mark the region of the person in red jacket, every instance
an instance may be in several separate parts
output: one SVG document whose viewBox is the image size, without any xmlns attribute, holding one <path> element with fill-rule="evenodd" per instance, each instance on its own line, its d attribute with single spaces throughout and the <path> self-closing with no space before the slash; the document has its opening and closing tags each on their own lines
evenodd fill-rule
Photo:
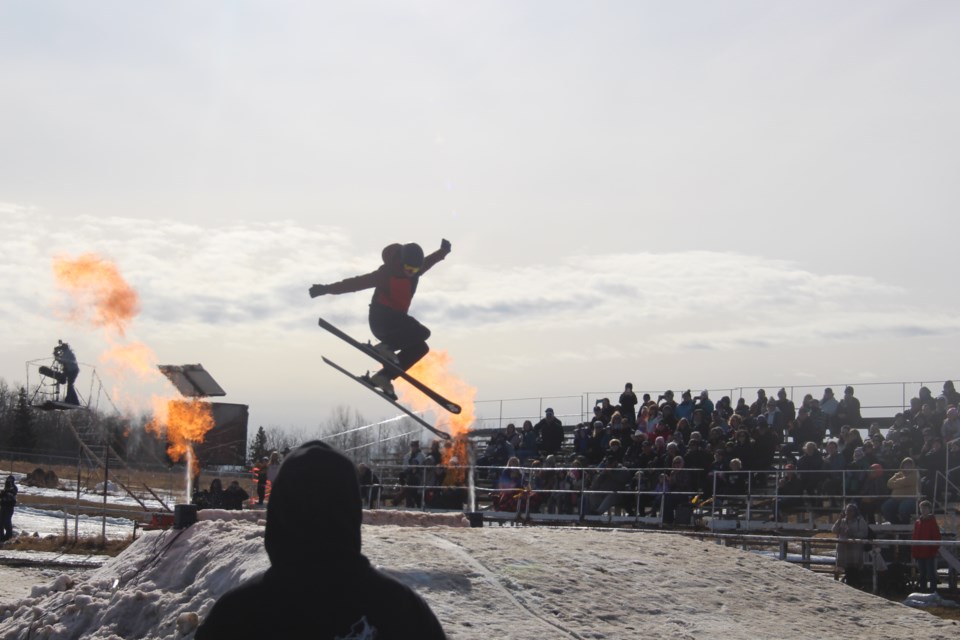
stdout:
<svg viewBox="0 0 960 640">
<path fill-rule="evenodd" d="M 924 593 L 935 593 L 937 581 L 936 568 L 936 560 L 939 550 L 939 546 L 934 545 L 912 546 L 912 557 L 916 560 L 919 577 L 919 590 Z M 932 505 L 930 501 L 925 500 L 919 503 L 920 517 L 914 522 L 913 540 L 942 540 L 940 529 L 932 510 Z"/>
<path fill-rule="evenodd" d="M 309 288 L 310 297 L 315 297 L 327 294 L 342 294 L 373 288 L 374 292 L 370 303 L 369 322 L 372 333 L 381 342 L 374 347 L 377 351 L 397 364 L 405 372 L 430 351 L 426 342 L 431 331 L 409 315 L 408 311 L 421 276 L 450 253 L 452 244 L 444 238 L 438 250 L 426 256 L 418 243 L 392 244 L 382 250 L 383 264 L 373 272 L 345 279 L 328 285 L 315 284 Z M 369 378 L 371 384 L 381 389 L 385 395 L 396 398 L 392 383 L 397 374 L 385 367 Z"/>
</svg>

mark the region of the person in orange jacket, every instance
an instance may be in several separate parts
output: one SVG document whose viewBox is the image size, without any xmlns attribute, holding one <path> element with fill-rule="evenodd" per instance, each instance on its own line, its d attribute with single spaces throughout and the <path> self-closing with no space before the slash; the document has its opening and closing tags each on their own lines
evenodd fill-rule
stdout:
<svg viewBox="0 0 960 640">
<path fill-rule="evenodd" d="M 914 545 L 912 549 L 912 556 L 917 564 L 919 577 L 918 581 L 920 591 L 924 593 L 935 593 L 937 581 L 936 566 L 936 559 L 940 547 L 936 545 Z M 925 500 L 919 503 L 920 517 L 915 521 L 912 540 L 934 540 L 938 541 L 942 539 L 940 529 L 933 512 L 931 501 Z"/>
</svg>

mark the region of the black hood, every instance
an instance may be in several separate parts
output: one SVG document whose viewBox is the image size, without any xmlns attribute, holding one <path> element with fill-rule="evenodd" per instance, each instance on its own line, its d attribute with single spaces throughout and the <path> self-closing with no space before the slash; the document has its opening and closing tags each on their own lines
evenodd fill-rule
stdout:
<svg viewBox="0 0 960 640">
<path fill-rule="evenodd" d="M 353 462 L 334 448 L 320 441 L 311 441 L 297 448 L 284 459 L 270 493 L 265 534 L 265 547 L 273 566 L 302 565 L 318 558 L 345 560 L 360 556 L 361 542 L 362 503 L 356 468 Z"/>
</svg>

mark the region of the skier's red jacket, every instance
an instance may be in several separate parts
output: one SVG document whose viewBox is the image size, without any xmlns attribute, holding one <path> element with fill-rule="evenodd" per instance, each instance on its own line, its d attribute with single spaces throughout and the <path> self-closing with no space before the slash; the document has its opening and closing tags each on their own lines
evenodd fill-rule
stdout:
<svg viewBox="0 0 960 640">
<path fill-rule="evenodd" d="M 416 290 L 419 278 L 434 265 L 445 258 L 450 250 L 442 248 L 426 256 L 419 272 L 410 278 L 405 276 L 403 263 L 401 259 L 402 244 L 390 244 L 382 250 L 383 264 L 373 272 L 345 279 L 327 286 L 328 293 L 341 294 L 374 288 L 372 303 L 380 304 L 402 313 L 407 313 Z"/>
<path fill-rule="evenodd" d="M 914 525 L 912 540 L 942 540 L 939 526 L 935 517 L 931 516 L 923 516 L 917 519 Z M 918 559 L 933 558 L 938 554 L 939 546 L 930 545 L 912 546 L 912 557 Z"/>
</svg>

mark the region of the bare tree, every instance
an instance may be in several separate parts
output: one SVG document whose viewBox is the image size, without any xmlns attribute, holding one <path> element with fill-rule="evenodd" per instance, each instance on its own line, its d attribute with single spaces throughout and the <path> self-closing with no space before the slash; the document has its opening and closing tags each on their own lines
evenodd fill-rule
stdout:
<svg viewBox="0 0 960 640">
<path fill-rule="evenodd" d="M 373 425 L 368 425 L 362 415 L 356 410 L 340 405 L 331 410 L 328 420 L 318 428 L 318 437 L 322 440 L 346 453 L 356 461 L 363 461 L 369 459 L 371 446 L 376 442 L 377 434 Z"/>
<path fill-rule="evenodd" d="M 266 449 L 269 451 L 276 451 L 282 454 L 287 451 L 296 447 L 303 443 L 303 438 L 302 434 L 288 432 L 277 426 L 270 426 L 265 429 L 266 435 Z"/>
</svg>

